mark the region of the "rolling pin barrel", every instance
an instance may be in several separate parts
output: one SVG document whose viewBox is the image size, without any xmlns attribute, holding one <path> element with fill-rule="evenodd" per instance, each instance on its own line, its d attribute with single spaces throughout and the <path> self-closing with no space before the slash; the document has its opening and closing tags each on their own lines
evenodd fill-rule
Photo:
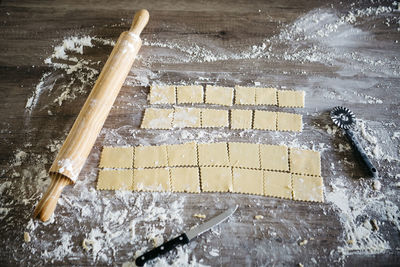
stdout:
<svg viewBox="0 0 400 267">
<path fill-rule="evenodd" d="M 49 171 L 52 181 L 47 191 L 39 203 L 34 212 L 34 217 L 38 216 L 43 221 L 47 221 L 53 213 L 60 195 L 64 187 L 75 182 L 90 152 L 120 90 L 129 72 L 142 43 L 139 36 L 149 20 L 149 14 L 147 10 L 140 10 L 135 15 L 130 30 L 121 34 L 84 105 L 79 114 Z"/>
</svg>

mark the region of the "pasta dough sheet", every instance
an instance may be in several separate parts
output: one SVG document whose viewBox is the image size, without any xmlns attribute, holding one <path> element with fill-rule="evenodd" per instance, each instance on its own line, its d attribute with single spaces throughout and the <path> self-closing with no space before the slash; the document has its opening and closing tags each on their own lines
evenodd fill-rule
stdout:
<svg viewBox="0 0 400 267">
<path fill-rule="evenodd" d="M 198 148 L 199 166 L 229 166 L 229 159 L 227 147 L 227 143 L 207 143 L 203 144 L 198 144 Z"/>
<path fill-rule="evenodd" d="M 171 173 L 171 181 L 172 191 L 177 192 L 200 193 L 200 185 L 199 168 L 197 167 L 187 167 L 185 168 L 172 168 L 170 169 Z"/>
<path fill-rule="evenodd" d="M 255 169 L 260 168 L 259 149 L 259 144 L 241 143 L 228 143 L 228 147 L 230 162 L 230 166 L 235 167 L 240 167 L 244 168 Z"/>
<path fill-rule="evenodd" d="M 298 114 L 290 113 L 278 112 L 277 115 L 277 130 L 280 131 L 288 131 L 301 132 L 302 130 L 302 116 Z"/>
<path fill-rule="evenodd" d="M 233 95 L 235 95 L 235 104 L 240 105 L 277 105 L 281 107 L 304 107 L 304 100 L 305 92 L 303 91 L 285 90 L 278 90 L 274 88 L 244 87 L 236 85 L 235 88 L 209 85 L 206 86 L 205 101 L 204 100 L 204 91 L 203 86 L 199 85 L 176 86 L 170 85 L 154 85 L 150 87 L 149 100 L 150 104 L 183 104 L 187 103 L 191 104 L 204 103 L 228 106 L 232 106 L 233 99 Z"/>
<path fill-rule="evenodd" d="M 174 109 L 165 109 L 147 108 L 145 111 L 141 126 L 141 128 L 150 129 L 171 129 L 172 127 L 172 123 L 173 119 Z"/>
<path fill-rule="evenodd" d="M 189 103 L 193 104 L 198 103 L 203 103 L 204 101 L 204 95 L 203 86 L 199 85 L 198 86 L 194 85 L 191 85 L 187 86 L 178 86 L 176 87 L 177 93 L 177 103 L 180 104 Z"/>
<path fill-rule="evenodd" d="M 252 110 L 245 110 L 233 109 L 235 110 L 231 110 L 231 129 L 251 129 L 252 127 Z"/>
<path fill-rule="evenodd" d="M 197 150 L 197 146 L 196 143 L 192 142 L 190 143 L 181 144 L 173 145 L 169 145 L 167 146 L 167 150 L 169 166 L 198 166 Z"/>
<path fill-rule="evenodd" d="M 98 181 L 97 186 L 97 190 L 132 190 L 133 174 L 133 170 L 129 169 L 131 170 L 100 170 L 99 173 Z"/>
<path fill-rule="evenodd" d="M 277 129 L 277 113 L 275 112 L 267 111 L 255 110 L 254 113 L 254 124 L 253 128 L 255 129 L 264 130 L 271 130 L 276 131 Z"/>
<path fill-rule="evenodd" d="M 149 100 L 150 104 L 175 104 L 176 100 L 175 90 L 175 86 L 165 85 L 154 85 L 150 87 L 150 89 Z"/>
<path fill-rule="evenodd" d="M 160 191 L 162 192 L 171 191 L 171 187 L 170 180 L 169 170 L 164 168 L 156 168 L 152 169 L 135 169 L 133 173 L 133 190 L 138 191 Z"/>
<path fill-rule="evenodd" d="M 294 200 L 322 202 L 324 201 L 323 192 L 323 182 L 321 176 L 311 176 L 297 175 L 293 174 L 293 196 Z"/>
<path fill-rule="evenodd" d="M 240 105 L 255 105 L 256 100 L 255 97 L 255 88 L 253 87 L 248 87 L 236 86 L 235 89 L 235 104 Z"/>
<path fill-rule="evenodd" d="M 234 89 L 230 87 L 226 87 L 216 86 L 207 85 L 206 88 L 205 103 L 210 104 L 214 104 L 226 106 L 232 106 L 233 99 Z"/>
<path fill-rule="evenodd" d="M 290 148 L 290 166 L 291 172 L 298 174 L 314 175 L 319 176 L 321 175 L 321 170 L 320 153 L 316 151 L 308 150 L 304 150 L 296 148 Z"/>
<path fill-rule="evenodd" d="M 103 147 L 99 167 L 106 168 L 133 168 L 133 147 Z"/>
<path fill-rule="evenodd" d="M 141 128 L 154 129 L 192 128 L 225 127 L 229 126 L 233 129 L 249 129 L 287 131 L 301 132 L 303 127 L 302 122 L 302 117 L 300 114 L 280 112 L 275 112 L 259 110 L 254 110 L 254 123 L 253 120 L 253 110 L 248 110 L 236 109 L 230 110 L 231 114 L 230 125 L 229 119 L 228 110 L 210 109 L 204 109 L 181 107 L 177 107 L 174 109 L 160 109 L 148 108 L 145 112 Z"/>
<path fill-rule="evenodd" d="M 274 88 L 256 88 L 255 91 L 255 100 L 257 105 L 277 105 L 277 90 Z"/>
<path fill-rule="evenodd" d="M 305 93 L 304 91 L 284 90 L 278 90 L 278 103 L 279 107 L 299 107 L 303 108 L 304 106 L 304 97 Z"/>
<path fill-rule="evenodd" d="M 265 171 L 264 172 L 264 195 L 269 196 L 283 198 L 292 199 L 293 190 L 292 187 L 292 178 L 290 173 L 281 172 Z"/>
<path fill-rule="evenodd" d="M 286 146 L 272 145 L 260 144 L 260 157 L 261 165 L 262 169 L 269 170 L 289 171 L 288 149 Z"/>
<path fill-rule="evenodd" d="M 168 162 L 167 151 L 165 144 L 161 146 L 139 146 L 135 147 L 134 166 L 136 168 L 144 168 L 163 167 L 168 166 Z"/>
<path fill-rule="evenodd" d="M 200 167 L 201 186 L 203 192 L 233 192 L 232 177 L 231 167 Z"/>
<path fill-rule="evenodd" d="M 233 192 L 240 193 L 248 194 L 263 195 L 263 170 L 242 169 L 238 168 L 233 168 Z"/>
<path fill-rule="evenodd" d="M 201 128 L 218 127 L 229 127 L 229 111 L 227 110 L 207 109 L 202 109 L 201 112 Z"/>
<path fill-rule="evenodd" d="M 205 192 L 229 192 L 270 196 L 295 200 L 323 202 L 323 181 L 321 175 L 320 154 L 316 151 L 293 148 L 289 149 L 285 146 L 248 143 L 210 143 L 198 144 L 192 142 L 174 145 L 125 147 L 104 147 L 100 167 L 116 169 L 100 169 L 97 189 L 102 190 L 164 191 L 196 193 Z M 121 154 L 134 155 L 133 168 L 123 169 L 128 163 L 121 164 Z M 119 151 L 120 155 L 112 155 Z"/>
<path fill-rule="evenodd" d="M 190 108 L 176 107 L 174 112 L 173 127 L 180 128 L 184 128 L 188 127 L 190 128 L 194 127 L 198 128 L 201 127 L 201 110 L 196 108 Z"/>
</svg>

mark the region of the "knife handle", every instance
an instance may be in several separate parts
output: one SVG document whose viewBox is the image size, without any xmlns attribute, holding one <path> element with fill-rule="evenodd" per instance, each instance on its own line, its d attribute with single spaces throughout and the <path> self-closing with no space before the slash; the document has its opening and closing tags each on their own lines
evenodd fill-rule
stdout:
<svg viewBox="0 0 400 267">
<path fill-rule="evenodd" d="M 183 245 L 189 243 L 189 240 L 185 232 L 177 237 L 168 241 L 157 247 L 153 249 L 138 257 L 135 261 L 136 265 L 139 266 L 143 266 L 146 262 L 166 253 L 172 250 L 178 246 L 179 245 Z"/>
</svg>

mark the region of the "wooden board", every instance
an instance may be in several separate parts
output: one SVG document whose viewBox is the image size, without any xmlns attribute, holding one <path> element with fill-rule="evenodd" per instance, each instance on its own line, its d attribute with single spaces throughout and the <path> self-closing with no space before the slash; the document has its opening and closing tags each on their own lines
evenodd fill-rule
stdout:
<svg viewBox="0 0 400 267">
<path fill-rule="evenodd" d="M 394 148 L 398 161 L 399 138 L 394 136 L 400 124 L 399 94 L 398 27 L 394 22 L 398 12 L 372 18 L 365 16 L 351 26 L 352 39 L 336 46 L 350 54 L 345 63 L 336 58 L 327 64 L 328 59 L 306 60 L 295 53 L 309 49 L 309 41 L 300 40 L 296 49 L 287 44 L 272 47 L 271 57 L 258 56 L 252 46 L 262 46 L 266 39 L 274 40 L 297 20 L 317 13 L 338 19 L 352 9 L 349 4 L 338 2 L 324 4 L 319 1 L 256 1 L 183 2 L 179 4 L 169 1 L 161 2 L 143 1 L 133 4 L 129 1 L 86 3 L 79 1 L 48 2 L 44 1 L 3 1 L 1 5 L 0 44 L 0 174 L 1 178 L 0 265 L 37 264 L 52 265 L 110 265 L 133 261 L 136 250 L 152 247 L 148 229 L 140 219 L 149 217 L 149 210 L 162 209 L 168 216 L 152 220 L 153 230 L 159 226 L 161 234 L 165 240 L 200 222 L 193 214 L 200 213 L 211 217 L 235 204 L 241 205 L 232 219 L 198 238 L 183 250 L 190 260 L 209 265 L 321 265 L 394 265 L 400 261 L 398 229 L 388 220 L 365 209 L 357 218 L 357 227 L 367 219 L 378 218 L 381 234 L 391 248 L 380 253 L 362 253 L 344 256 L 338 248 L 346 246 L 345 227 L 334 203 L 314 204 L 256 196 L 224 194 L 159 194 L 131 193 L 126 203 L 118 192 L 95 192 L 99 155 L 103 145 L 171 144 L 192 141 L 241 141 L 302 146 L 322 151 L 322 174 L 325 180 L 326 193 L 330 193 L 339 180 L 356 196 L 367 192 L 368 198 L 382 198 L 375 203 L 385 206 L 384 200 L 400 206 L 395 184 L 400 169 L 397 161 L 385 160 L 383 155 L 373 159 L 383 176 L 380 180 L 383 188 L 377 192 L 370 190 L 373 181 L 363 178 L 366 174 L 351 150 L 339 150 L 348 143 L 333 126 L 329 118 L 329 110 L 336 105 L 345 105 L 361 118 L 386 154 Z M 93 84 L 85 85 L 82 93 L 59 104 L 53 102 L 62 92 L 62 86 L 70 83 L 72 76 L 43 62 L 66 37 L 87 35 L 115 41 L 121 32 L 128 29 L 135 10 L 149 8 L 150 20 L 142 35 L 149 45 L 144 45 L 95 145 L 76 185 L 65 190 L 52 223 L 45 225 L 35 222 L 32 230 L 27 226 L 33 209 L 48 183 L 45 173 L 50 166 L 59 145 L 69 131 Z M 262 86 L 273 86 L 306 91 L 305 109 L 284 108 L 285 111 L 303 113 L 304 129 L 300 134 L 253 131 L 203 129 L 163 130 L 139 129 L 144 109 L 149 106 L 146 99 L 151 82 L 175 84 L 188 83 L 253 86 L 256 81 Z M 75 53 L 77 58 L 99 63 L 90 66 L 100 71 L 113 47 L 96 42 L 94 47 L 84 47 L 83 54 Z M 54 83 L 54 91 L 44 91 L 30 114 L 24 107 L 45 73 L 52 73 L 43 81 L 46 85 Z M 93 251 L 86 252 L 80 245 L 93 229 L 100 230 L 98 241 L 106 248 L 93 256 Z M 226 60 L 209 61 L 201 54 L 197 57 L 184 52 L 192 44 L 207 48 L 215 56 L 228 55 Z M 127 233 L 125 241 L 107 241 L 106 227 Z M 114 225 L 107 216 L 125 213 L 123 222 Z M 374 5 L 368 3 L 355 5 L 357 9 L 392 5 L 385 2 Z M 376 65 L 359 63 L 363 55 L 371 55 Z M 138 220 L 134 239 L 129 233 L 131 220 Z M 23 231 L 31 232 L 32 242 L 23 244 Z M 183 50 L 161 47 L 156 44 L 179 44 Z M 228 56 L 238 55 L 243 51 L 252 51 L 249 58 Z M 166 259 L 172 263 L 181 254 L 174 253 Z M 305 55 L 318 56 L 319 48 Z M 382 56 L 383 64 L 376 63 L 376 55 Z M 85 216 L 86 207 L 92 208 L 91 216 Z M 285 59 L 283 55 L 288 52 L 294 59 Z M 265 110 L 279 111 L 279 107 L 269 107 Z M 263 215 L 265 219 L 255 220 L 255 215 Z M 301 240 L 308 240 L 307 245 L 299 246 Z M 182 201 L 181 208 L 170 206 Z M 69 239 L 62 239 L 64 233 L 69 233 Z M 385 25 L 386 18 L 390 19 L 390 26 Z M 113 252 L 109 244 L 117 244 Z M 180 213 L 171 215 L 168 210 Z M 361 70 L 353 66 L 364 66 Z M 378 145 L 363 142 L 374 147 Z"/>
</svg>

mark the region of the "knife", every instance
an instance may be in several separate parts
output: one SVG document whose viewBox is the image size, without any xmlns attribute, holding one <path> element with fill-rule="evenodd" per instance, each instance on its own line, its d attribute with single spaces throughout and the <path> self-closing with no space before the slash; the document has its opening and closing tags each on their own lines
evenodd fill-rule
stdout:
<svg viewBox="0 0 400 267">
<path fill-rule="evenodd" d="M 137 266 L 143 266 L 146 262 L 164 254 L 172 250 L 178 246 L 178 245 L 182 245 L 187 244 L 194 238 L 208 230 L 224 221 L 234 213 L 237 210 L 238 206 L 237 204 L 236 206 L 227 210 L 219 215 L 200 225 L 190 230 L 185 233 L 183 233 L 175 238 L 170 240 L 155 248 L 138 257 L 135 261 Z"/>
</svg>

